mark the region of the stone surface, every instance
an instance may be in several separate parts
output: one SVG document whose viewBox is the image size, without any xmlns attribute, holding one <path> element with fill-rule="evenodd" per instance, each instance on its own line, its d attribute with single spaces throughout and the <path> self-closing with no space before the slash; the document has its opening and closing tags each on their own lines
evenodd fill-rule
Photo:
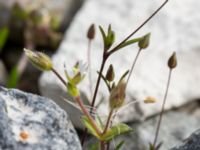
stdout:
<svg viewBox="0 0 200 150">
<path fill-rule="evenodd" d="M 162 140 L 163 144 L 160 150 L 166 150 L 176 145 L 179 145 L 184 140 L 193 132 L 198 129 L 199 129 L 200 120 L 200 116 L 195 116 L 181 112 L 173 111 L 164 114 L 163 120 L 161 126 L 158 139 L 158 143 Z M 112 147 L 124 139 L 125 143 L 122 149 L 123 150 L 147 150 L 149 142 L 153 142 L 155 133 L 155 129 L 157 124 L 158 117 L 152 117 L 154 118 L 150 118 L 144 122 L 140 123 L 134 123 L 128 124 L 133 128 L 133 132 L 119 137 L 112 142 L 111 141 L 112 148 L 110 149 L 115 149 Z M 197 148 L 199 145 L 199 132 L 194 132 L 197 134 L 194 134 L 191 138 L 193 139 L 191 144 L 195 147 L 195 142 Z M 91 143 L 86 146 L 91 145 L 95 141 L 91 138 L 88 143 Z M 178 150 L 187 150 L 185 149 L 181 149 L 183 144 L 182 143 Z M 196 149 L 186 149 L 189 150 L 198 150 Z M 186 141 L 189 141 L 190 137 L 189 139 Z"/>
<path fill-rule="evenodd" d="M 5 85 L 6 84 L 7 76 L 7 72 L 4 65 L 2 61 L 0 59 L 0 85 Z"/>
<path fill-rule="evenodd" d="M 200 137 L 200 129 L 196 131 L 190 136 L 190 137 L 185 140 L 184 141 L 183 143 L 178 146 L 175 147 L 170 150 L 199 150 L 200 148 L 200 139 L 199 141 Z"/>
<path fill-rule="evenodd" d="M 24 8 L 30 8 L 30 5 L 32 8 L 39 9 L 44 9 L 44 12 L 49 10 L 50 14 L 56 15 L 57 19 L 61 21 L 62 27 L 63 28 L 64 28 L 68 25 L 72 18 L 74 14 L 81 5 L 83 1 L 84 0 L 33 0 L 35 1 L 29 0 L 5 0 L 7 1 L 1 0 L 0 3 L 0 18 L 1 22 L 0 23 L 0 27 L 1 27 L 8 24 L 10 20 L 10 10 L 15 2 L 19 2 Z"/>
<path fill-rule="evenodd" d="M 45 150 L 49 149 L 54 150 L 81 150 L 81 146 L 76 133 L 67 115 L 60 107 L 50 100 L 46 98 L 22 92 L 18 90 L 11 89 L 11 90 L 0 87 L 0 149 L 9 150 Z"/>
<path fill-rule="evenodd" d="M 169 1 L 165 8 L 140 31 L 134 37 L 141 36 L 148 32 L 152 33 L 151 43 L 149 48 L 142 53 L 137 63 L 133 77 L 128 87 L 127 101 L 131 101 L 135 98 L 141 100 L 148 96 L 155 96 L 159 101 L 157 104 L 149 106 L 141 102 L 131 106 L 123 111 L 118 116 L 119 121 L 125 121 L 140 120 L 159 112 L 167 80 L 168 72 L 167 61 L 173 50 L 177 51 L 178 63 L 178 67 L 174 70 L 171 82 L 168 98 L 166 105 L 166 109 L 177 107 L 196 99 L 200 97 L 200 72 L 199 68 L 200 60 L 200 45 L 199 40 L 200 36 L 199 32 L 200 16 L 197 10 L 200 6 L 200 1 L 192 0 L 184 0 L 180 1 Z M 67 31 L 64 39 L 57 53 L 52 57 L 56 67 L 64 77 L 63 68 L 64 61 L 69 69 L 78 60 L 87 60 L 87 45 L 86 32 L 90 24 L 93 23 L 107 27 L 110 22 L 116 32 L 116 43 L 121 40 L 137 27 L 161 4 L 160 0 L 153 1 L 145 0 L 136 0 L 132 1 L 128 0 L 104 0 L 98 1 L 92 0 L 88 0 L 76 16 L 68 31 Z M 44 73 L 40 80 L 40 88 L 43 95 L 50 97 L 62 105 L 63 108 L 69 112 L 73 109 L 65 105 L 60 101 L 62 97 L 61 95 L 65 93 L 65 89 L 52 73 Z M 131 66 L 133 60 L 136 54 L 137 46 L 130 46 L 117 53 L 109 59 L 107 64 L 106 69 L 110 63 L 114 64 L 118 77 Z M 95 83 L 97 76 L 96 72 L 100 66 L 102 53 L 102 41 L 100 33 L 97 31 L 97 37 L 92 46 L 92 53 L 93 83 Z M 99 99 L 108 95 L 105 84 L 102 82 L 100 86 Z M 88 80 L 85 80 L 79 87 L 85 94 L 89 95 L 88 84 Z M 99 112 L 106 114 L 107 103 L 105 102 L 99 107 Z M 77 120 L 76 125 L 79 126 L 80 124 Z M 72 114 L 77 113 L 77 110 L 75 110 Z"/>
</svg>

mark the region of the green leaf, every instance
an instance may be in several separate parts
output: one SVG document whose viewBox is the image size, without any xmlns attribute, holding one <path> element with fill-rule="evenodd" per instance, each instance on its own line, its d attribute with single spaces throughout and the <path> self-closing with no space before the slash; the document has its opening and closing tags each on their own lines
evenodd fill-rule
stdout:
<svg viewBox="0 0 200 150">
<path fill-rule="evenodd" d="M 13 67 L 10 73 L 7 85 L 8 88 L 15 88 L 17 85 L 19 78 L 19 74 L 17 68 L 18 67 L 14 67 L 14 69 Z"/>
<path fill-rule="evenodd" d="M 102 130 L 103 130 L 104 126 L 104 125 L 99 115 L 97 113 L 96 117 L 96 121 L 98 125 L 99 125 Z"/>
<path fill-rule="evenodd" d="M 106 85 L 109 91 L 111 91 L 111 88 L 106 78 L 107 77 L 105 77 L 101 74 L 100 73 L 98 70 L 97 72 L 101 77 Z"/>
<path fill-rule="evenodd" d="M 111 24 L 109 24 L 107 33 L 108 37 L 111 33 L 112 35 L 112 29 Z"/>
<path fill-rule="evenodd" d="M 80 83 L 84 78 L 86 76 L 82 75 L 81 74 L 79 71 L 71 80 L 72 81 L 69 81 L 71 84 L 76 85 Z"/>
<path fill-rule="evenodd" d="M 155 149 L 152 143 L 149 143 L 149 150 L 155 150 Z"/>
<path fill-rule="evenodd" d="M 100 25 L 99 27 L 103 40 L 104 44 L 104 48 L 106 44 L 106 35 L 102 27 Z"/>
<path fill-rule="evenodd" d="M 65 68 L 64 71 L 66 77 L 69 83 L 70 82 L 71 82 L 72 79 L 69 75 L 67 70 Z"/>
<path fill-rule="evenodd" d="M 118 83 L 118 84 L 128 75 L 129 71 L 128 69 L 121 77 Z"/>
<path fill-rule="evenodd" d="M 97 134 L 95 130 L 91 124 L 91 123 L 87 117 L 85 116 L 83 116 L 82 119 L 83 123 L 87 129 L 88 129 L 90 133 L 96 137 L 98 139 L 100 139 L 99 135 Z"/>
<path fill-rule="evenodd" d="M 117 136 L 127 133 L 131 132 L 132 131 L 132 127 L 131 129 L 128 125 L 121 123 L 118 124 L 112 127 L 108 130 L 107 131 L 107 132 L 100 137 L 102 141 L 109 141 L 116 137 Z"/>
<path fill-rule="evenodd" d="M 9 34 L 9 29 L 6 27 L 2 28 L 0 30 L 0 53 L 5 44 Z"/>
<path fill-rule="evenodd" d="M 132 39 L 127 41 L 118 47 L 116 50 L 118 50 L 130 45 L 131 45 L 140 41 L 141 41 L 142 38 L 134 38 L 136 39 Z"/>
<path fill-rule="evenodd" d="M 89 149 L 90 150 L 98 150 L 99 148 L 99 142 L 97 142 L 93 144 Z"/>
<path fill-rule="evenodd" d="M 106 40 L 106 49 L 108 50 L 113 44 L 115 40 L 115 35 L 114 31 L 110 31 L 112 32 L 108 33 Z"/>
<path fill-rule="evenodd" d="M 114 150 L 120 150 L 121 147 L 122 149 L 122 147 L 125 142 L 124 141 L 120 141 L 122 142 L 119 142 L 116 146 Z"/>
</svg>

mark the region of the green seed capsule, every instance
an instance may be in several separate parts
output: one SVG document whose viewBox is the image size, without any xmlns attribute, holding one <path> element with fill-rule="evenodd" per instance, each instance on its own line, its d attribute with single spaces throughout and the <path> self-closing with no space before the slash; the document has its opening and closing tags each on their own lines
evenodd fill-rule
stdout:
<svg viewBox="0 0 200 150">
<path fill-rule="evenodd" d="M 125 98 L 125 94 L 126 84 L 124 82 L 120 82 L 116 87 L 111 90 L 109 101 L 110 107 L 111 109 L 115 109 L 119 108 L 124 104 Z"/>
<path fill-rule="evenodd" d="M 150 38 L 151 34 L 149 33 L 147 34 L 139 41 L 138 45 L 140 49 L 145 49 L 149 46 L 150 40 Z"/>
</svg>

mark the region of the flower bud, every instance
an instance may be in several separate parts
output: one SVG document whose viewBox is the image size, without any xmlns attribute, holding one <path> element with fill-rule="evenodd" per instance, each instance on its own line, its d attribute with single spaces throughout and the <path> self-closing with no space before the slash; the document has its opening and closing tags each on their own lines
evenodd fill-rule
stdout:
<svg viewBox="0 0 200 150">
<path fill-rule="evenodd" d="M 111 109 L 115 109 L 120 108 L 123 104 L 125 100 L 125 95 L 126 83 L 122 82 L 120 82 L 117 86 L 112 89 L 110 94 L 109 101 L 110 107 Z"/>
<path fill-rule="evenodd" d="M 144 103 L 148 103 L 146 104 L 151 103 L 155 103 L 157 100 L 153 97 L 149 96 L 144 99 Z"/>
<path fill-rule="evenodd" d="M 139 42 L 138 45 L 140 49 L 144 49 L 148 47 L 150 42 L 150 38 L 151 34 L 149 33 L 144 36 L 143 37 Z"/>
<path fill-rule="evenodd" d="M 67 89 L 69 94 L 73 97 L 75 97 L 79 95 L 79 91 L 77 87 L 69 82 L 67 85 Z"/>
<path fill-rule="evenodd" d="M 169 59 L 168 62 L 168 67 L 171 69 L 175 68 L 177 66 L 177 62 L 176 53 L 174 51 L 173 53 Z"/>
<path fill-rule="evenodd" d="M 108 50 L 113 44 L 115 40 L 115 32 L 111 30 L 110 33 L 109 31 L 107 36 L 106 43 L 106 50 Z"/>
<path fill-rule="evenodd" d="M 51 59 L 45 54 L 41 52 L 34 52 L 30 50 L 26 49 L 24 49 L 25 53 L 29 60 L 34 66 L 43 71 L 50 71 L 53 67 L 53 65 Z"/>
<path fill-rule="evenodd" d="M 106 79 L 111 82 L 112 81 L 114 80 L 115 74 L 114 69 L 112 64 L 111 64 L 108 69 L 108 71 L 107 69 Z"/>
<path fill-rule="evenodd" d="M 95 25 L 93 23 L 89 28 L 87 33 L 87 37 L 89 40 L 93 40 L 95 36 Z"/>
</svg>

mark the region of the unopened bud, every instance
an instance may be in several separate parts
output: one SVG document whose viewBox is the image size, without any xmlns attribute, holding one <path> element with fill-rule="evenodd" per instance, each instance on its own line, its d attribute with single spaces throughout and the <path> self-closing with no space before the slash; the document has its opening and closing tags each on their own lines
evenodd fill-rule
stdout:
<svg viewBox="0 0 200 150">
<path fill-rule="evenodd" d="M 111 30 L 112 31 L 108 32 L 106 43 L 106 50 L 108 50 L 113 44 L 115 40 L 115 32 Z"/>
<path fill-rule="evenodd" d="M 53 67 L 52 61 L 51 60 L 46 54 L 39 52 L 34 52 L 30 50 L 26 49 L 24 49 L 25 53 L 29 60 L 34 66 L 43 71 L 50 71 Z"/>
<path fill-rule="evenodd" d="M 138 45 L 140 49 L 144 49 L 148 47 L 150 42 L 150 38 L 151 34 L 149 33 L 144 36 L 143 37 L 139 42 Z"/>
<path fill-rule="evenodd" d="M 153 97 L 149 96 L 144 99 L 144 103 L 155 103 L 157 100 Z"/>
<path fill-rule="evenodd" d="M 110 107 L 111 109 L 115 109 L 120 108 L 123 104 L 125 100 L 125 94 L 126 84 L 124 82 L 120 82 L 116 87 L 111 90 L 109 101 Z"/>
<path fill-rule="evenodd" d="M 111 82 L 112 81 L 114 80 L 115 74 L 114 69 L 112 64 L 111 64 L 108 69 L 108 71 L 107 69 L 106 79 Z"/>
<path fill-rule="evenodd" d="M 93 40 L 95 36 L 95 25 L 93 23 L 89 28 L 87 34 L 87 36 L 89 40 Z"/>
<path fill-rule="evenodd" d="M 176 53 L 174 51 L 173 53 L 169 59 L 168 62 L 168 67 L 171 69 L 175 68 L 177 66 L 177 62 Z"/>
</svg>

